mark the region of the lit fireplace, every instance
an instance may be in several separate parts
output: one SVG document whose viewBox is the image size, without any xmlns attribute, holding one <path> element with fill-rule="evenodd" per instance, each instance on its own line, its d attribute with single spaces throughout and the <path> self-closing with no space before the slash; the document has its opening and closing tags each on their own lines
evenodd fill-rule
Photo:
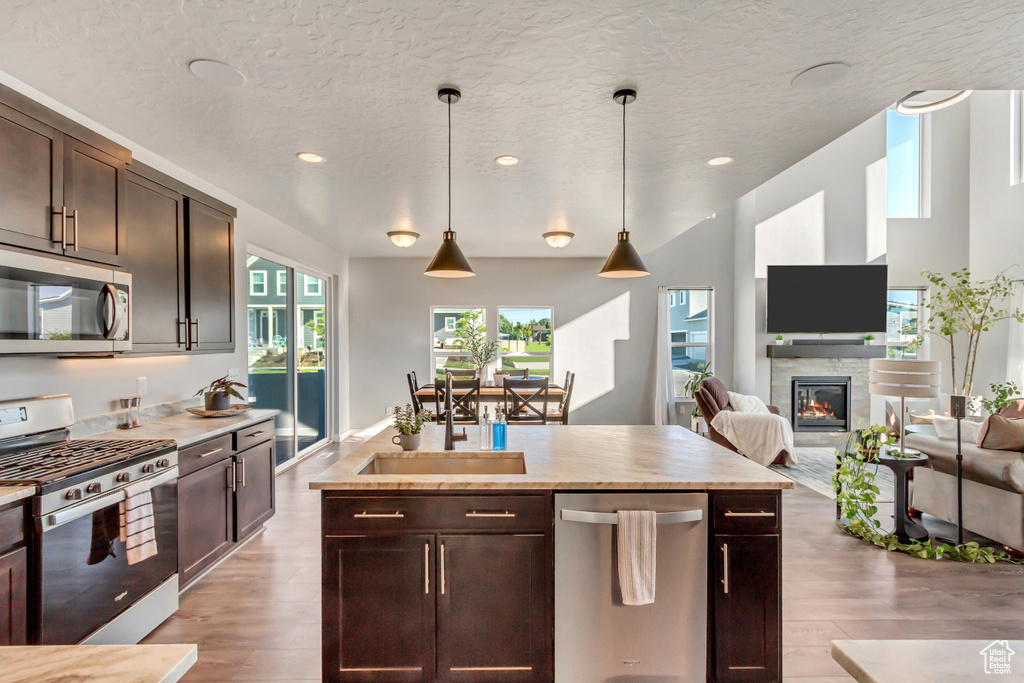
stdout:
<svg viewBox="0 0 1024 683">
<path fill-rule="evenodd" d="M 793 431 L 829 431 L 842 432 L 849 431 L 851 377 L 792 377 Z"/>
</svg>

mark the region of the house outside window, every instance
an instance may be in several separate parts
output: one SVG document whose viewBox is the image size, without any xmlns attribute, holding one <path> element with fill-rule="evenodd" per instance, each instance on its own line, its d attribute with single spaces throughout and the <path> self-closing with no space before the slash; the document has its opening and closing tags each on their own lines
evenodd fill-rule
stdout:
<svg viewBox="0 0 1024 683">
<path fill-rule="evenodd" d="M 267 293 L 267 271 L 261 270 L 249 270 L 249 294 L 255 296 L 265 296 Z"/>
<path fill-rule="evenodd" d="M 287 269 L 277 270 L 276 279 L 277 277 L 277 292 L 278 296 L 287 296 Z"/>
<path fill-rule="evenodd" d="M 322 281 L 321 279 L 309 276 L 304 276 L 304 292 L 306 296 L 322 296 Z"/>
<path fill-rule="evenodd" d="M 473 369 L 477 367 L 468 356 L 459 347 L 457 343 L 457 325 L 459 318 L 466 314 L 477 313 L 486 325 L 486 315 L 484 307 L 462 307 L 432 306 L 431 311 L 431 333 L 432 337 L 431 352 L 431 366 L 434 370 L 434 381 L 443 382 L 447 371 L 453 369 Z"/>
<path fill-rule="evenodd" d="M 886 341 L 888 358 L 914 360 L 919 359 L 918 348 L 912 345 L 918 334 L 918 326 L 924 315 L 924 298 L 925 290 L 920 288 L 888 289 L 886 321 L 887 322 Z"/>
<path fill-rule="evenodd" d="M 444 330 L 447 332 L 454 332 L 456 328 L 457 317 L 445 317 L 444 321 Z"/>
<path fill-rule="evenodd" d="M 677 398 L 688 398 L 684 388 L 691 375 L 711 366 L 713 359 L 713 289 L 675 289 L 670 291 L 670 303 L 674 293 L 676 305 L 669 307 L 669 339 L 662 341 L 669 344 L 674 388 L 674 393 Z"/>
<path fill-rule="evenodd" d="M 528 377 L 548 377 L 558 385 L 563 381 L 553 375 L 554 369 L 552 364 L 553 342 L 553 309 L 549 307 L 498 307 L 499 368 L 506 371 L 526 371 Z"/>
</svg>

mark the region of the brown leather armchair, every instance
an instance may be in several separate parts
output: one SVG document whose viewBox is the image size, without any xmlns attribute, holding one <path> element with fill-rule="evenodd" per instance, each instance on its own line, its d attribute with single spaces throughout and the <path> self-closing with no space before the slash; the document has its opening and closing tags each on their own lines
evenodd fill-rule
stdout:
<svg viewBox="0 0 1024 683">
<path fill-rule="evenodd" d="M 739 452 L 737 448 L 711 425 L 712 419 L 722 410 L 733 410 L 730 401 L 727 388 L 718 378 L 708 377 L 702 381 L 694 396 L 697 403 L 707 423 L 709 438 L 714 442 L 735 452 Z M 782 450 L 772 464 L 779 464 L 784 462 L 787 453 Z M 772 406 L 768 406 L 769 411 L 776 415 L 780 414 L 779 408 Z"/>
</svg>

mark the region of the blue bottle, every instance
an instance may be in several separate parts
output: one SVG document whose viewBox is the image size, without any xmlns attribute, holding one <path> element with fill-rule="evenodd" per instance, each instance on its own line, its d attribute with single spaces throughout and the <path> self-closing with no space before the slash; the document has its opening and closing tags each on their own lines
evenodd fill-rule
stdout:
<svg viewBox="0 0 1024 683">
<path fill-rule="evenodd" d="M 498 451 L 502 451 L 506 450 L 507 444 L 507 423 L 504 415 L 500 408 L 497 411 L 493 426 L 493 450 Z"/>
</svg>

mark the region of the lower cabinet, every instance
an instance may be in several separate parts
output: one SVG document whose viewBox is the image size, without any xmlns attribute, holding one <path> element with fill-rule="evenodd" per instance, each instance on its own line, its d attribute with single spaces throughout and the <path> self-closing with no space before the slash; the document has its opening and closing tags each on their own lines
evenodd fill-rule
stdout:
<svg viewBox="0 0 1024 683">
<path fill-rule="evenodd" d="M 27 591 L 27 575 L 28 553 L 25 547 L 0 555 L 0 646 L 27 644 L 27 616 L 28 612 Z"/>
<path fill-rule="evenodd" d="M 275 511 L 275 470 L 274 441 L 269 441 L 235 455 L 236 469 L 235 508 L 235 540 L 242 540 L 258 529 L 264 522 L 272 517 Z"/>
<path fill-rule="evenodd" d="M 178 484 L 179 506 L 179 580 L 182 586 L 186 584 L 231 549 L 234 542 L 234 497 L 232 481 L 235 469 L 231 457 L 179 478 Z"/>
</svg>

